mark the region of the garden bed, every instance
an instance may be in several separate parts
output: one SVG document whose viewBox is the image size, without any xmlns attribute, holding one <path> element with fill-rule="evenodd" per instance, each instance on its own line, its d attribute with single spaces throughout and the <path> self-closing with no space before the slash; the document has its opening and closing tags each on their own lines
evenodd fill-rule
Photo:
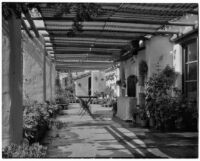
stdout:
<svg viewBox="0 0 200 161">
<path fill-rule="evenodd" d="M 34 104 L 26 106 L 24 109 L 23 116 L 23 136 L 24 140 L 22 144 L 20 145 L 11 144 L 3 149 L 3 157 L 6 158 L 21 158 L 28 157 L 26 158 L 37 157 L 45 157 L 45 152 L 47 148 L 41 145 L 39 145 L 39 143 L 45 135 L 48 130 L 54 125 L 54 121 L 53 121 L 56 116 L 63 108 L 64 107 L 59 105 L 53 104 L 49 104 L 48 102 L 44 104 L 42 104 L 34 103 Z"/>
</svg>

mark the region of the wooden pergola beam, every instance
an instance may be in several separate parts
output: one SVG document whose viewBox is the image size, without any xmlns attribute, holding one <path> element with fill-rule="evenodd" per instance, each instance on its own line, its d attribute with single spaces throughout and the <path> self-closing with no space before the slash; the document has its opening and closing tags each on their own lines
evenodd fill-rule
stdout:
<svg viewBox="0 0 200 161">
<path fill-rule="evenodd" d="M 89 21 L 94 22 L 113 22 L 124 23 L 128 23 L 133 24 L 133 23 L 137 24 L 141 24 L 156 25 L 164 25 L 181 26 L 194 26 L 195 24 L 196 23 L 180 22 L 172 22 L 164 21 L 148 20 L 133 19 L 129 18 L 126 19 L 122 18 L 111 18 L 113 17 L 109 18 L 109 20 L 106 18 L 94 18 L 91 20 Z M 40 18 L 42 17 L 35 17 L 37 18 L 33 18 L 33 20 L 37 20 L 52 21 L 72 21 L 75 19 L 72 17 L 61 17 L 57 18 L 53 17 L 46 17 Z"/>
<path fill-rule="evenodd" d="M 100 38 L 111 39 L 126 40 L 134 40 L 142 38 L 141 36 L 127 36 L 122 34 L 122 36 L 116 35 L 118 34 L 114 35 L 104 35 L 100 33 L 101 34 L 96 33 L 95 35 L 95 31 L 93 34 L 86 34 L 82 33 L 84 34 L 80 33 L 79 35 L 79 33 L 75 35 L 75 37 L 82 38 L 98 38 L 96 37 Z M 56 38 L 61 37 L 59 38 L 65 37 L 69 37 L 68 35 L 64 34 L 49 34 L 51 35 L 46 34 L 42 34 L 43 37 L 58 37 Z"/>
<path fill-rule="evenodd" d="M 55 38 L 51 37 L 51 41 L 55 43 L 58 42 L 63 42 L 67 43 L 71 42 L 74 43 L 72 42 L 77 43 L 77 42 L 86 43 L 94 43 L 94 41 L 97 45 L 99 43 L 118 44 L 123 44 L 121 43 L 125 44 L 129 42 L 128 40 L 120 40 L 116 41 L 116 39 L 97 39 L 99 38 L 93 39 L 95 38 L 89 39 L 85 38 L 81 39 L 75 37 L 75 39 L 71 38 L 66 38 L 68 39 L 64 38 Z"/>
<path fill-rule="evenodd" d="M 73 52 L 78 53 L 76 52 L 83 53 L 81 52 L 86 53 L 91 53 L 89 52 L 96 53 L 109 53 L 107 54 L 112 53 L 120 53 L 121 51 L 122 50 L 117 51 L 113 50 L 109 50 L 108 52 L 108 50 L 104 50 L 100 51 L 101 50 L 95 50 L 95 48 L 90 49 L 92 50 L 87 49 L 89 50 L 85 50 L 77 48 L 77 49 L 72 50 L 74 49 L 52 49 L 54 50 L 50 49 L 46 49 L 46 51 L 51 51 L 49 52 L 54 51 L 56 53 L 62 52 L 61 53 L 63 52 L 70 53 L 74 54 L 73 53 Z"/>
<path fill-rule="evenodd" d="M 74 63 L 70 62 L 72 63 L 68 62 L 60 62 L 56 61 L 55 64 L 58 65 L 62 65 L 66 66 L 64 65 L 69 66 L 107 66 L 108 65 L 109 66 L 113 64 L 112 62 L 110 63 L 105 63 L 107 62 L 102 63 L 98 62 L 100 63 L 96 62 L 72 62 Z"/>
<path fill-rule="evenodd" d="M 104 70 L 110 68 L 108 67 L 79 67 L 81 66 L 73 67 L 66 67 L 68 66 L 62 67 L 57 67 L 56 65 L 56 69 L 66 69 L 75 70 L 73 69 L 77 70 L 75 69 L 88 70 Z"/>
<path fill-rule="evenodd" d="M 77 41 L 79 42 L 61 41 L 58 42 L 46 40 L 45 43 L 51 43 L 59 45 L 67 45 L 71 47 L 71 46 L 75 46 L 79 47 L 84 46 L 95 47 L 93 46 L 98 47 L 103 47 L 107 48 L 105 47 L 112 48 L 120 48 L 124 46 L 126 46 L 129 44 L 127 43 L 113 43 L 105 42 L 107 43 L 103 42 L 96 42 L 92 41 L 94 42 L 90 41 L 92 42 Z"/>
<path fill-rule="evenodd" d="M 26 24 L 22 18 L 21 19 L 21 23 L 26 32 L 30 38 L 34 38 L 33 37 L 28 28 Z"/>
<path fill-rule="evenodd" d="M 47 51 L 52 49 L 47 49 L 49 48 L 55 48 L 53 49 L 58 50 L 73 51 L 77 51 L 75 50 L 84 51 L 92 51 L 90 50 L 95 51 L 107 51 L 105 52 L 110 51 L 120 52 L 121 50 L 122 49 L 110 48 L 102 48 L 104 47 L 100 48 L 93 46 L 94 47 L 89 46 L 91 47 L 82 47 L 76 48 L 78 47 L 64 46 L 57 46 L 53 45 L 55 46 L 45 46 L 45 47 Z"/>
<path fill-rule="evenodd" d="M 113 45 L 108 44 L 110 45 L 103 44 L 105 45 L 99 44 L 94 44 L 96 45 L 92 46 L 92 43 L 85 44 L 84 42 L 84 44 L 78 43 L 55 43 L 54 41 L 53 45 L 48 44 L 46 43 L 51 43 L 50 41 L 46 41 L 45 43 L 45 47 L 55 47 L 53 46 L 58 47 L 56 46 L 61 47 L 67 47 L 65 46 L 74 47 L 93 47 L 104 48 L 109 48 L 107 49 L 111 48 L 120 49 L 128 44 L 124 45 L 125 44 L 121 45 L 116 44 L 118 45 L 113 44 Z"/>
<path fill-rule="evenodd" d="M 76 50 L 78 51 L 72 51 L 74 52 L 70 51 L 72 52 L 58 51 L 54 51 L 54 55 L 61 54 L 65 55 L 70 54 L 75 54 L 73 55 L 78 54 L 91 54 L 96 55 L 94 54 L 99 55 L 103 55 L 101 56 L 106 55 L 119 54 L 121 53 L 116 53 L 112 52 L 114 53 L 109 52 L 111 53 L 107 52 L 102 52 L 104 51 L 100 52 L 93 52 L 95 51 L 89 52 L 83 52 Z"/>
<path fill-rule="evenodd" d="M 60 60 L 55 60 L 56 63 L 73 63 L 71 64 L 76 63 L 113 63 L 113 61 L 100 61 L 96 60 L 98 61 L 94 60 L 92 61 L 90 60 L 78 60 L 70 61 L 72 60 L 67 61 L 66 59 L 66 61 Z"/>
<path fill-rule="evenodd" d="M 161 31 L 154 30 L 156 31 L 152 30 L 148 30 L 134 29 L 131 31 L 123 30 L 117 29 L 119 30 L 105 29 L 101 30 L 97 29 L 85 29 L 82 31 L 92 31 L 96 32 L 94 31 L 109 32 L 114 32 L 112 31 L 123 33 L 138 33 L 153 34 L 178 34 L 181 32 L 177 31 L 170 31 L 160 30 Z M 41 27 L 37 29 L 40 31 L 57 31 L 55 32 L 64 31 L 71 31 L 68 29 L 48 29 Z"/>
<path fill-rule="evenodd" d="M 81 65 L 60 65 L 56 64 L 56 67 L 59 68 L 80 68 L 78 67 L 83 68 L 107 68 L 112 66 L 114 64 L 108 65 L 103 65 L 95 66 Z"/>
<path fill-rule="evenodd" d="M 177 10 L 176 8 L 174 9 L 164 8 L 166 7 L 159 8 L 159 7 L 157 8 L 153 6 L 147 7 L 149 6 L 133 6 L 133 8 L 122 8 L 121 7 L 120 12 L 126 13 L 143 14 L 145 13 L 147 15 L 161 15 L 159 14 L 164 15 L 166 15 L 171 16 L 169 15 L 176 16 L 181 16 L 185 14 L 186 13 L 194 14 L 198 14 L 198 11 L 195 11 L 191 9 L 186 9 L 182 8 L 182 10 Z M 105 12 L 111 12 L 116 11 L 115 9 L 101 9 Z"/>
<path fill-rule="evenodd" d="M 24 14 L 31 27 L 31 28 L 34 32 L 36 36 L 36 37 L 40 37 L 39 34 L 38 30 L 37 29 L 31 16 L 28 9 L 26 9 L 28 8 L 24 6 L 23 11 Z"/>
</svg>

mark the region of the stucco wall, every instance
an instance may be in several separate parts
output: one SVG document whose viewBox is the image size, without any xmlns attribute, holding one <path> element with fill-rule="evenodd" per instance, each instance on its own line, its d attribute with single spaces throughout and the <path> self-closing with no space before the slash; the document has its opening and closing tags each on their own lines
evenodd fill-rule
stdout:
<svg viewBox="0 0 200 161">
<path fill-rule="evenodd" d="M 42 42 L 34 38 L 35 39 L 30 39 L 25 32 L 22 35 L 22 39 L 23 57 L 24 61 L 23 62 L 23 74 L 24 84 L 23 82 L 24 91 L 23 89 L 25 100 L 27 96 L 32 100 L 40 102 L 43 102 L 44 95 L 43 82 L 44 84 L 43 77 L 43 64 L 44 58 L 43 56 L 44 52 L 44 48 Z"/>
<path fill-rule="evenodd" d="M 159 62 L 160 67 L 161 69 L 165 67 L 167 65 L 173 66 L 173 42 L 172 44 L 169 40 L 169 37 L 165 36 L 155 36 L 150 39 L 151 40 L 146 41 L 145 48 L 145 49 L 139 51 L 138 54 L 120 64 L 124 66 L 125 78 L 126 84 L 128 76 L 133 75 L 139 76 L 139 63 L 141 60 L 145 60 L 147 62 L 148 68 L 148 72 L 147 77 L 150 77 L 152 74 L 153 73 L 157 72 L 157 63 Z M 137 82 L 136 89 L 136 95 L 137 99 L 139 97 L 139 93 L 141 89 L 141 88 Z M 125 95 L 127 96 L 127 87 L 125 91 Z"/>
<path fill-rule="evenodd" d="M 105 90 L 106 86 L 106 82 L 105 73 L 103 72 L 97 71 L 93 71 L 91 74 L 91 83 L 92 81 L 91 88 L 91 95 L 94 95 L 95 92 L 103 92 Z"/>
<path fill-rule="evenodd" d="M 51 98 L 51 87 L 52 89 L 51 82 L 51 63 L 49 58 L 47 56 L 46 59 L 46 100 L 49 100 L 50 102 Z"/>
<path fill-rule="evenodd" d="M 53 101 L 55 100 L 55 81 L 56 75 L 55 66 L 51 63 L 49 58 L 46 55 L 46 60 L 44 62 L 44 56 L 45 52 L 42 38 L 39 39 L 37 38 L 30 39 L 25 32 L 22 35 L 23 60 L 23 91 L 24 99 L 27 99 L 27 95 L 31 101 L 34 101 L 43 102 L 44 98 L 44 96 L 46 100 Z"/>
<path fill-rule="evenodd" d="M 169 37 L 167 36 L 154 36 L 156 37 L 152 37 L 149 41 L 146 41 L 146 48 L 145 50 L 146 60 L 148 67 L 148 77 L 151 76 L 152 73 L 156 72 L 156 65 L 159 61 L 160 68 L 163 69 L 166 65 L 170 65 L 172 68 L 173 62 L 173 57 L 172 53 L 173 49 L 173 44 L 169 41 Z"/>
<path fill-rule="evenodd" d="M 9 122 L 11 99 L 9 94 L 10 90 L 9 83 L 9 70 L 10 64 L 8 63 L 10 58 L 10 46 L 9 33 L 8 28 L 7 21 L 3 21 L 2 25 L 2 85 L 2 124 L 2 145 L 3 147 L 7 145 L 9 141 L 9 134 L 8 136 L 9 130 Z"/>
<path fill-rule="evenodd" d="M 88 78 L 91 76 L 87 76 L 80 79 L 77 79 L 75 82 L 75 92 L 77 96 L 88 96 Z"/>
</svg>

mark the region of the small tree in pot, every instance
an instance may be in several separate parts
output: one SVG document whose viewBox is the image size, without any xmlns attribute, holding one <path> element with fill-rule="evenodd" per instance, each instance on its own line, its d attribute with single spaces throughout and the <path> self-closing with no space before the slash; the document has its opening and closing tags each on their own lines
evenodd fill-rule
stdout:
<svg viewBox="0 0 200 161">
<path fill-rule="evenodd" d="M 176 73 L 172 67 L 166 66 L 163 70 L 157 73 L 152 75 L 149 79 L 147 83 L 146 95 L 146 99 L 145 103 L 147 112 L 148 110 L 149 115 L 148 115 L 150 120 L 151 119 L 155 120 L 155 124 L 157 129 L 165 129 L 166 126 L 168 126 L 167 123 L 171 122 L 173 113 L 174 113 L 172 110 L 171 96 L 172 86 L 176 78 Z"/>
</svg>

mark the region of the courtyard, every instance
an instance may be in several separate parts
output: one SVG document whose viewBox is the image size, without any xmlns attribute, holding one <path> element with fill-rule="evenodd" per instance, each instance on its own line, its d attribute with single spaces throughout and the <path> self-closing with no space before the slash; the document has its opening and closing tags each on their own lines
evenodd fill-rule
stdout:
<svg viewBox="0 0 200 161">
<path fill-rule="evenodd" d="M 55 2 L 51 3 L 43 2 L 1 2 L 2 14 L 2 158 L 9 158 L 198 158 L 199 104 L 199 15 L 198 3 L 158 3 L 129 3 L 97 2 L 91 3 Z"/>
<path fill-rule="evenodd" d="M 48 132 L 47 136 L 44 138 L 43 143 L 48 146 L 47 157 L 52 158 L 196 158 L 198 155 L 198 134 L 193 132 L 175 132 L 167 133 L 155 131 L 150 130 L 146 128 L 136 127 L 131 123 L 123 122 L 116 118 L 112 118 L 112 109 L 95 105 L 91 105 L 91 110 L 95 118 L 95 119 L 92 118 L 87 114 L 81 117 L 79 114 L 81 108 L 79 104 L 75 103 L 69 105 L 68 110 L 64 110 L 62 114 L 57 117 L 56 119 L 64 124 L 61 129 L 54 129 Z"/>
</svg>

